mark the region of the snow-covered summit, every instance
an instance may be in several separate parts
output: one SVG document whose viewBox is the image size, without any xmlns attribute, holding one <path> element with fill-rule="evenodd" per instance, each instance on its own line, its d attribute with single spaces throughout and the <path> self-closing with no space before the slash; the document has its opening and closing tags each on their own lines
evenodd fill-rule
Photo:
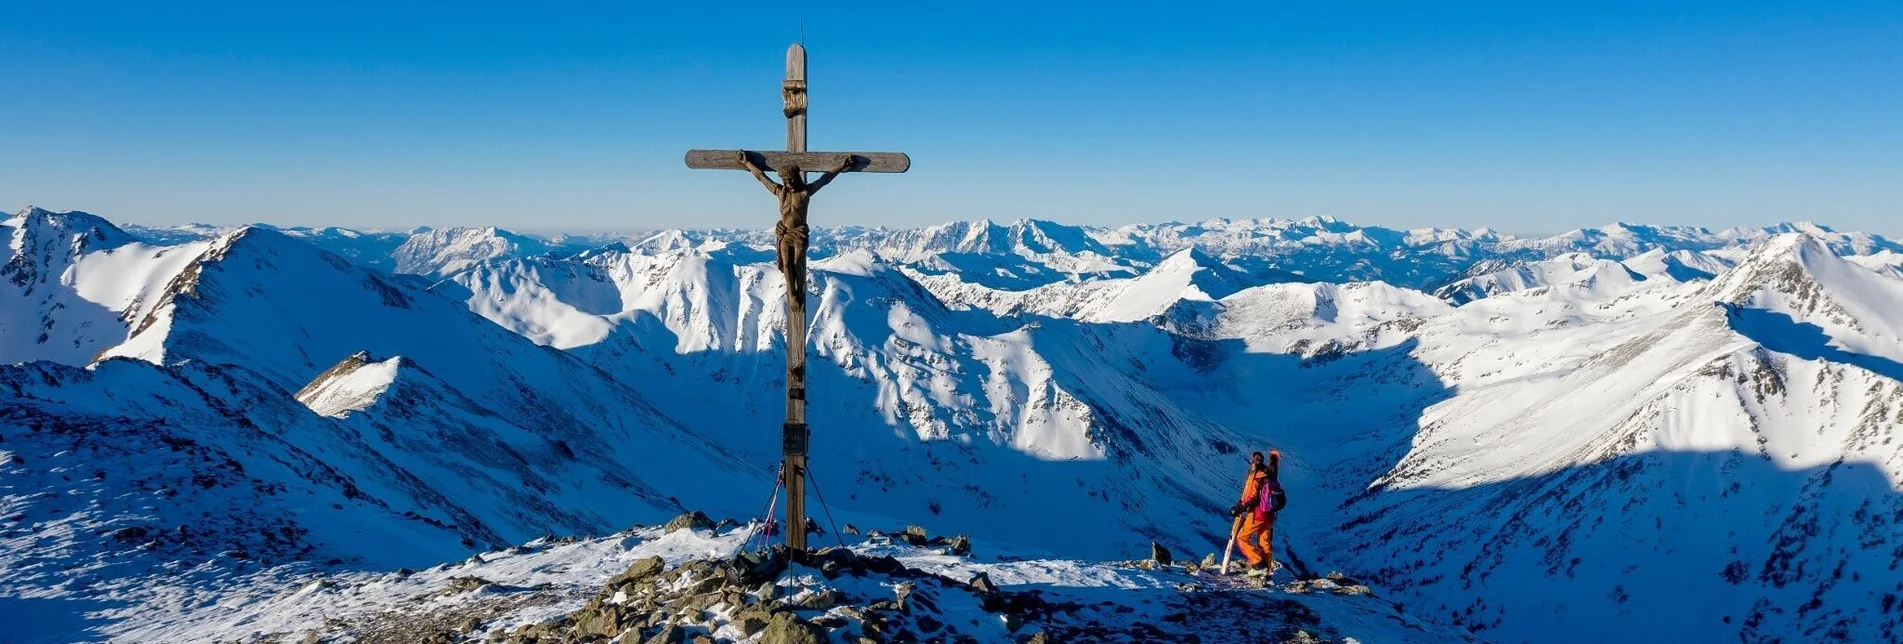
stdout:
<svg viewBox="0 0 1903 644">
<path fill-rule="evenodd" d="M 407 364 L 400 356 L 380 361 L 375 360 L 366 352 L 358 352 L 326 370 L 295 394 L 297 399 L 320 415 L 340 418 L 373 405 L 393 385 L 401 368 L 416 368 L 413 363 Z"/>
<path fill-rule="evenodd" d="M 553 250 L 554 246 L 535 238 L 493 227 L 455 227 L 424 230 L 413 234 L 390 254 L 395 259 L 394 271 L 440 278 L 485 260 L 537 256 Z"/>
<path fill-rule="evenodd" d="M 1546 287 L 1564 287 L 1601 296 L 1614 295 L 1625 292 L 1638 283 L 1646 281 L 1647 277 L 1634 271 L 1621 262 L 1596 258 L 1585 253 L 1568 253 L 1551 259 L 1517 263 L 1505 268 L 1473 276 L 1453 283 L 1436 290 L 1434 295 L 1457 305 L 1492 296 Z"/>
</svg>

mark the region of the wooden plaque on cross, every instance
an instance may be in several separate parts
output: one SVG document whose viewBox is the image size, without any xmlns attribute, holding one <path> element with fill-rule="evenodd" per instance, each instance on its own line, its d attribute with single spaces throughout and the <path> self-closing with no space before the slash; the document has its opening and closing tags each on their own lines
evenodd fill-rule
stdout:
<svg viewBox="0 0 1903 644">
<path fill-rule="evenodd" d="M 780 220 L 775 226 L 778 267 L 786 282 L 786 419 L 782 429 L 783 473 L 788 497 L 785 535 L 788 546 L 796 551 L 806 550 L 806 517 L 804 499 L 810 431 L 806 422 L 806 257 L 809 241 L 807 218 L 811 196 L 845 172 L 902 173 L 909 169 L 909 157 L 902 153 L 866 152 L 807 152 L 806 147 L 807 92 L 806 51 L 801 44 L 793 44 L 786 53 L 786 78 L 782 81 L 783 114 L 787 122 L 787 142 L 785 151 L 715 150 L 688 150 L 685 161 L 688 168 L 747 170 L 779 200 Z M 810 171 L 823 171 L 821 178 L 808 182 L 805 174 Z M 776 182 L 765 173 L 776 172 L 781 180 Z"/>
</svg>

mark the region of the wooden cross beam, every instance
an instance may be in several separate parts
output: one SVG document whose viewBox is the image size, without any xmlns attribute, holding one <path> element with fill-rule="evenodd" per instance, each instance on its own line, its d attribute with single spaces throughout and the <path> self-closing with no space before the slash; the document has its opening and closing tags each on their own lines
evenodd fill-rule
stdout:
<svg viewBox="0 0 1903 644">
<path fill-rule="evenodd" d="M 849 171 L 877 173 L 905 173 L 910 167 L 909 157 L 902 153 L 860 152 L 806 152 L 711 150 L 694 149 L 687 152 L 685 160 L 687 167 L 694 169 L 722 169 L 743 170 L 748 169 L 735 158 L 736 153 L 744 153 L 759 167 L 770 172 L 778 171 L 790 161 L 805 170 L 823 170 L 842 156 L 850 157 L 853 163 Z"/>
<path fill-rule="evenodd" d="M 786 77 L 782 83 L 783 113 L 787 120 L 787 147 L 786 151 L 691 150 L 686 153 L 686 166 L 695 169 L 725 169 L 748 170 L 778 198 L 781 217 L 775 228 L 779 268 L 785 279 L 787 316 L 786 419 L 782 429 L 783 473 L 788 496 L 785 530 L 787 545 L 795 551 L 806 551 L 804 494 L 810 433 L 806 421 L 806 354 L 807 334 L 806 291 L 807 217 L 811 196 L 843 172 L 903 173 L 909 169 L 909 157 L 902 153 L 860 152 L 815 153 L 806 151 L 807 84 L 805 48 L 796 43 L 788 49 Z M 804 179 L 807 171 L 825 171 L 823 178 L 809 183 Z M 782 182 L 774 182 L 765 172 L 779 172 Z"/>
</svg>

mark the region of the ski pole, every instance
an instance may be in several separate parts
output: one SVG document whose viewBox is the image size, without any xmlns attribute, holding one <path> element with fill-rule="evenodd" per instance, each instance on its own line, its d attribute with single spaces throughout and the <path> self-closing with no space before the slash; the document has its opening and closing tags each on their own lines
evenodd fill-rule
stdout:
<svg viewBox="0 0 1903 644">
<path fill-rule="evenodd" d="M 1229 566 L 1236 542 L 1242 523 L 1242 517 L 1237 517 L 1233 522 L 1220 568 L 1220 574 L 1227 575 L 1229 570 Z"/>
</svg>

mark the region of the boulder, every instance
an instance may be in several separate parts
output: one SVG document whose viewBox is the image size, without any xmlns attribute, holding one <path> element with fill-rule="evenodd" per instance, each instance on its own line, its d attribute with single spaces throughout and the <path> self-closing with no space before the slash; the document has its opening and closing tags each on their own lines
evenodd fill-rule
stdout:
<svg viewBox="0 0 1903 644">
<path fill-rule="evenodd" d="M 806 610 L 817 610 L 821 611 L 829 609 L 843 602 L 846 597 L 838 590 L 829 588 L 821 591 L 808 594 L 791 603 L 794 607 Z"/>
<path fill-rule="evenodd" d="M 857 536 L 861 534 L 860 529 L 852 524 L 848 523 L 841 526 L 841 533 L 848 535 Z"/>
<path fill-rule="evenodd" d="M 929 541 L 929 536 L 927 532 L 923 527 L 915 525 L 910 525 L 897 535 L 901 539 L 911 545 L 918 546 L 925 546 Z"/>
<path fill-rule="evenodd" d="M 616 636 L 624 630 L 621 624 L 621 613 L 619 607 L 612 605 L 606 605 L 577 615 L 577 629 L 583 633 L 608 638 Z"/>
<path fill-rule="evenodd" d="M 643 581 L 660 573 L 665 568 L 665 563 L 659 556 L 652 556 L 640 559 L 632 563 L 628 569 L 610 580 L 607 584 L 612 587 L 624 584 Z"/>
<path fill-rule="evenodd" d="M 491 582 L 483 578 L 472 576 L 457 576 L 451 578 L 448 582 L 446 593 L 460 593 L 474 591 L 493 584 Z"/>
<path fill-rule="evenodd" d="M 968 537 L 963 535 L 959 535 L 952 538 L 950 542 L 950 554 L 963 557 L 969 556 L 971 552 L 970 541 Z"/>
<path fill-rule="evenodd" d="M 827 641 L 826 634 L 816 627 L 790 612 L 775 613 L 757 640 L 761 644 L 820 644 Z"/>
<path fill-rule="evenodd" d="M 665 524 L 663 533 L 670 534 L 684 529 L 695 530 L 703 530 L 712 529 L 714 525 L 710 518 L 698 510 L 683 514 Z"/>
<path fill-rule="evenodd" d="M 1158 543 L 1153 541 L 1151 545 L 1151 559 L 1156 563 L 1159 568 L 1165 568 L 1170 566 L 1173 562 L 1172 553 L 1165 547 Z"/>
<path fill-rule="evenodd" d="M 766 628 L 772 618 L 772 614 L 763 609 L 755 608 L 751 608 L 742 611 L 733 617 L 731 623 L 745 635 L 750 637 Z"/>
<path fill-rule="evenodd" d="M 683 644 L 686 634 L 684 630 L 673 624 L 665 624 L 653 635 L 646 640 L 643 644 Z"/>
<path fill-rule="evenodd" d="M 974 590 L 982 594 L 988 594 L 997 592 L 997 588 L 994 583 L 990 580 L 987 573 L 980 571 L 968 582 Z"/>
<path fill-rule="evenodd" d="M 899 584 L 894 588 L 896 603 L 899 610 L 903 612 L 909 612 L 907 600 L 913 592 L 915 587 L 911 582 L 905 582 Z"/>
<path fill-rule="evenodd" d="M 864 560 L 866 567 L 874 573 L 889 575 L 895 573 L 904 568 L 903 563 L 888 554 L 876 557 L 869 557 Z"/>
</svg>

